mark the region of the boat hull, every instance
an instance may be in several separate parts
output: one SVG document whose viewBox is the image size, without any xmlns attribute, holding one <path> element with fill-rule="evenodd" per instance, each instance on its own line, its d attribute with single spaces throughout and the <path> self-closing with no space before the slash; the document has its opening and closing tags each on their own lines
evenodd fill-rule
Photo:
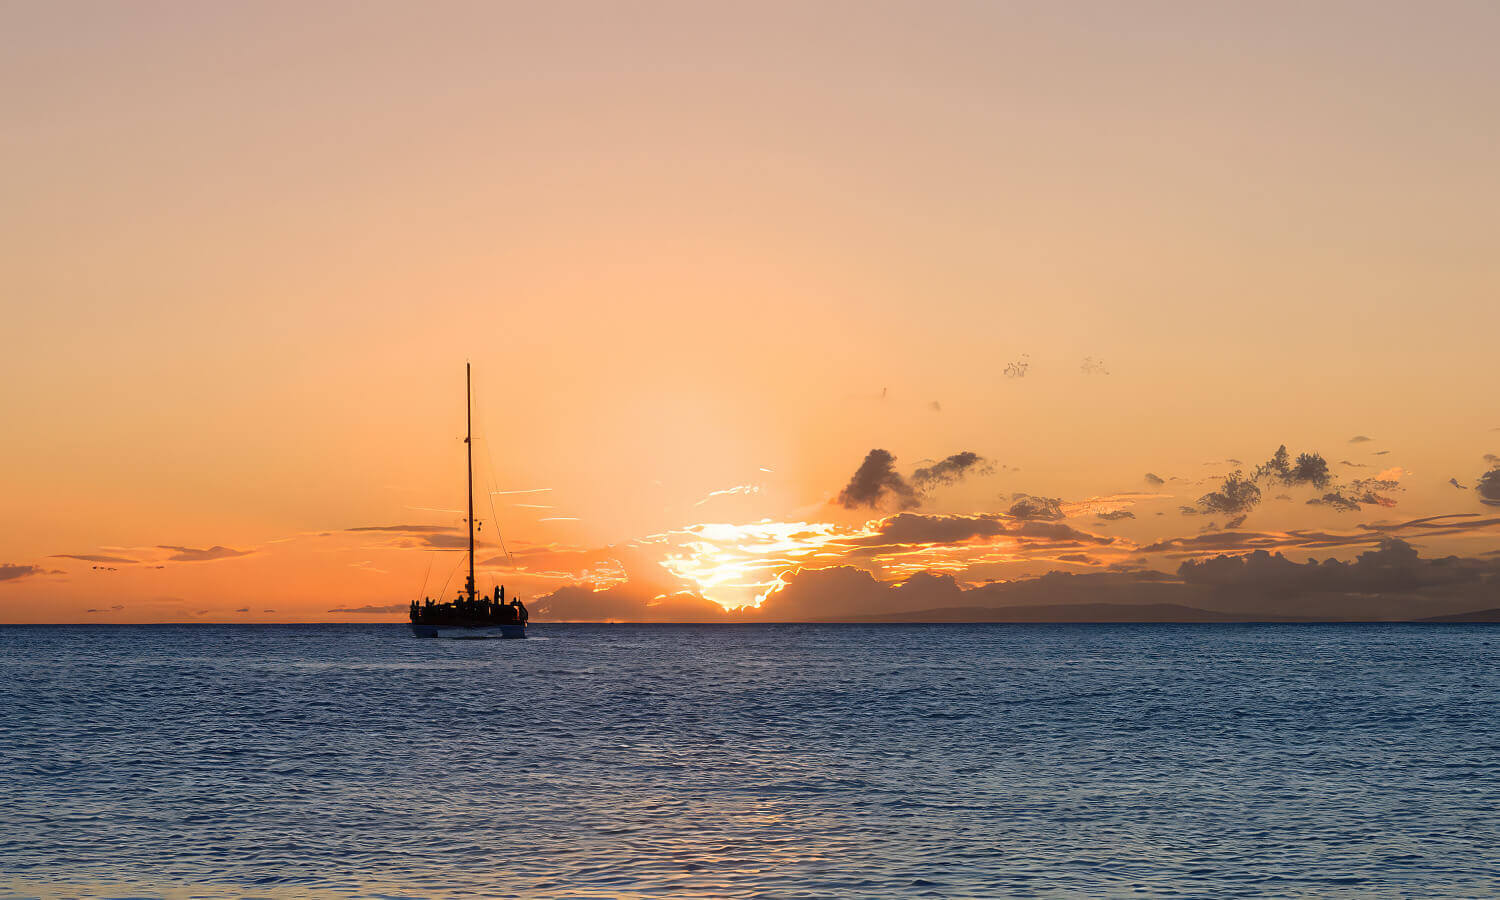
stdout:
<svg viewBox="0 0 1500 900">
<path fill-rule="evenodd" d="M 413 634 L 420 638 L 474 639 L 517 639 L 526 637 L 526 626 L 501 624 L 466 626 L 456 625 L 432 625 L 412 623 L 411 627 Z"/>
</svg>

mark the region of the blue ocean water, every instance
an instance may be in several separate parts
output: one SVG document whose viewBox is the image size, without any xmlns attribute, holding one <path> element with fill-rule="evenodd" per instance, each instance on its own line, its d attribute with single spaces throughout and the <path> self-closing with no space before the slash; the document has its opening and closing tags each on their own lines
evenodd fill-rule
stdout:
<svg viewBox="0 0 1500 900">
<path fill-rule="evenodd" d="M 361 626 L 0 627 L 0 896 L 762 897 L 1241 896 L 1500 896 L 1500 626 L 964 626 L 538 626 L 529 641 L 421 641 L 393 625 Z"/>
</svg>

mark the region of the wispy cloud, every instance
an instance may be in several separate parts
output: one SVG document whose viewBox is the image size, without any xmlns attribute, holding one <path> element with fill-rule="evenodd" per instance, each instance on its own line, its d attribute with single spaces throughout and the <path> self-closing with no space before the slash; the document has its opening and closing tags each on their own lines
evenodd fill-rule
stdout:
<svg viewBox="0 0 1500 900">
<path fill-rule="evenodd" d="M 761 490 L 759 486 L 746 484 L 713 491 L 693 505 L 699 508 L 717 497 L 732 495 L 748 495 L 757 494 Z"/>
<path fill-rule="evenodd" d="M 942 486 L 952 485 L 972 474 L 986 474 L 993 471 L 993 463 L 971 451 L 964 451 L 949 456 L 933 465 L 916 469 L 912 475 L 912 484 L 918 492 L 926 492 Z"/>
<path fill-rule="evenodd" d="M 97 554 L 54 554 L 49 558 L 63 558 L 95 563 L 133 564 L 139 561 L 129 558 Z"/>
<path fill-rule="evenodd" d="M 6 563 L 0 565 L 0 582 L 8 582 L 15 581 L 43 573 L 38 566 Z"/>
<path fill-rule="evenodd" d="M 204 562 L 245 556 L 255 552 L 252 550 L 239 550 L 218 545 L 203 549 L 180 546 L 166 545 L 158 545 L 159 549 L 174 551 L 166 560 L 177 562 Z"/>
<path fill-rule="evenodd" d="M 351 532 L 383 532 L 413 534 L 430 534 L 455 532 L 463 530 L 456 526 L 444 525 L 410 524 L 400 525 L 381 525 L 353 527 L 344 530 Z"/>
</svg>

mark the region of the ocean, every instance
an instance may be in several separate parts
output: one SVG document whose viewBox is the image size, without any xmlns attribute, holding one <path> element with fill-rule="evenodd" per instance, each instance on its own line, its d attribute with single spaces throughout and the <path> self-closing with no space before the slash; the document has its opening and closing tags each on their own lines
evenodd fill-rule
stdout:
<svg viewBox="0 0 1500 900">
<path fill-rule="evenodd" d="M 537 625 L 528 641 L 414 640 L 404 626 L 0 626 L 0 897 L 1375 897 L 1500 897 L 1500 626 L 1330 625 L 775 625 L 719 626 Z"/>
</svg>

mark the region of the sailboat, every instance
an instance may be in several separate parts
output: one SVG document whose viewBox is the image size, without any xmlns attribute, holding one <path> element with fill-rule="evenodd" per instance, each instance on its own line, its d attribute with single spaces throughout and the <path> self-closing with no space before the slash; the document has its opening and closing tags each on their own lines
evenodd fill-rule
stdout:
<svg viewBox="0 0 1500 900">
<path fill-rule="evenodd" d="M 468 488 L 468 575 L 464 588 L 454 600 L 447 602 L 435 602 L 429 598 L 420 603 L 412 601 L 409 612 L 412 631 L 418 638 L 525 638 L 529 613 L 517 597 L 506 602 L 503 586 L 497 586 L 493 595 L 477 595 L 475 576 L 475 528 L 473 486 L 472 393 L 471 365 L 466 362 L 466 436 Z"/>
</svg>

